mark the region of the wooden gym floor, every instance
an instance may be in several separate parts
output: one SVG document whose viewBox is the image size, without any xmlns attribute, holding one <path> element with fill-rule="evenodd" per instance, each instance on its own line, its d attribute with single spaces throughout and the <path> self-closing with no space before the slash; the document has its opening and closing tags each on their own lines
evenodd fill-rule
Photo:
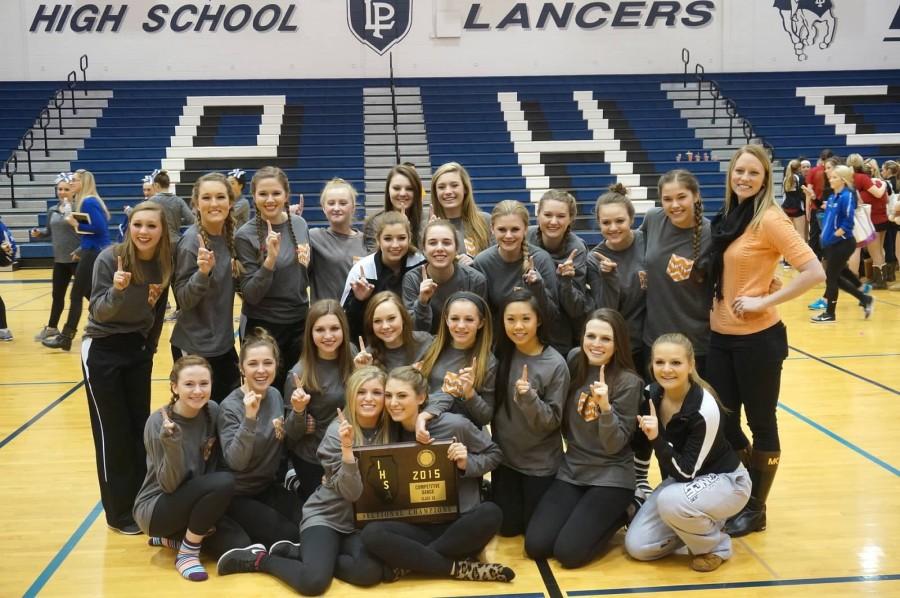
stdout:
<svg viewBox="0 0 900 598">
<path fill-rule="evenodd" d="M 705 575 L 689 570 L 686 556 L 676 556 L 651 564 L 634 562 L 625 556 L 619 536 L 607 553 L 580 570 L 564 570 L 555 562 L 537 564 L 524 557 L 521 538 L 493 540 L 486 558 L 513 566 L 518 576 L 512 584 L 461 582 L 412 578 L 364 591 L 336 581 L 328 593 L 335 596 L 381 596 L 390 593 L 394 598 L 440 596 L 588 596 L 645 593 L 676 596 L 747 595 L 807 596 L 900 595 L 900 446 L 900 376 L 900 293 L 876 292 L 876 311 L 868 322 L 853 300 L 841 294 L 837 325 L 812 325 L 806 305 L 816 297 L 819 289 L 780 309 L 789 327 L 790 356 L 785 365 L 779 414 L 784 457 L 769 503 L 769 530 L 735 541 L 735 556 L 717 571 Z M 0 293 L 6 303 L 14 341 L 0 346 L 0 596 L 169 596 L 179 594 L 256 596 L 293 593 L 286 585 L 264 574 L 236 575 L 192 585 L 178 577 L 170 550 L 148 548 L 145 536 L 127 537 L 108 532 L 100 508 L 89 423 L 79 361 L 80 335 L 70 353 L 47 350 L 31 338 L 45 322 L 50 304 L 50 270 L 0 273 Z M 166 379 L 171 365 L 168 340 L 172 325 L 166 323 L 153 377 L 154 408 L 168 400 Z M 212 574 L 216 564 L 206 562 Z"/>
</svg>

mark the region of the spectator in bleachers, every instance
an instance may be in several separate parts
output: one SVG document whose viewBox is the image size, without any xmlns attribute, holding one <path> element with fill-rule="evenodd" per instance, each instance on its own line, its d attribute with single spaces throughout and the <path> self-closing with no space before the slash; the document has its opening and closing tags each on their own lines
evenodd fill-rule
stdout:
<svg viewBox="0 0 900 598">
<path fill-rule="evenodd" d="M 808 237 L 808 222 L 805 212 L 806 197 L 803 190 L 804 179 L 799 160 L 795 159 L 790 161 L 786 167 L 782 183 L 783 189 L 783 199 L 782 208 L 789 217 L 798 233 L 806 241 Z"/>
<path fill-rule="evenodd" d="M 340 178 L 334 178 L 327 183 L 320 194 L 320 205 L 329 223 L 328 227 L 311 229 L 309 235 L 313 258 L 309 272 L 312 302 L 327 298 L 340 300 L 344 282 L 353 265 L 368 253 L 364 245 L 363 233 L 353 228 L 353 223 L 356 205 L 357 193 L 350 183 Z"/>
<path fill-rule="evenodd" d="M 48 323 L 33 337 L 37 342 L 59 334 L 58 325 L 64 306 L 66 292 L 78 266 L 75 254 L 80 245 L 79 236 L 66 221 L 66 217 L 72 212 L 71 183 L 73 173 L 65 172 L 56 176 L 56 193 L 59 203 L 47 210 L 47 222 L 44 229 L 35 228 L 30 231 L 31 239 L 51 239 L 54 260 L 52 275 L 52 302 Z"/>
<path fill-rule="evenodd" d="M 388 290 L 401 296 L 404 276 L 412 269 L 420 267 L 425 260 L 412 243 L 410 222 L 404 214 L 396 211 L 389 211 L 380 215 L 375 221 L 375 229 L 379 247 L 377 251 L 361 259 L 348 273 L 341 299 L 341 304 L 346 312 L 353 339 L 363 335 L 363 318 L 369 299 L 376 293 Z"/>
<path fill-rule="evenodd" d="M 561 354 L 566 355 L 569 349 L 577 344 L 577 339 L 583 327 L 584 318 L 590 310 L 590 298 L 586 287 L 587 253 L 585 244 L 572 230 L 577 213 L 577 205 L 574 197 L 568 192 L 551 189 L 544 194 L 539 201 L 536 212 L 537 225 L 529 226 L 526 238 L 529 244 L 539 247 L 548 252 L 555 264 L 558 283 L 559 319 L 558 334 Z"/>
<path fill-rule="evenodd" d="M 886 281 L 895 282 L 898 268 L 898 242 L 900 235 L 900 190 L 898 178 L 900 174 L 900 164 L 893 160 L 888 160 L 883 163 L 881 172 L 883 179 L 887 185 L 886 192 L 893 202 L 889 201 L 889 208 L 888 213 L 889 223 L 885 239 L 885 257 L 887 269 Z M 890 290 L 900 290 L 900 285 L 893 285 Z"/>
<path fill-rule="evenodd" d="M 196 221 L 180 239 L 175 249 L 175 272 L 172 286 L 181 311 L 171 335 L 172 355 L 176 360 L 183 355 L 200 355 L 208 360 L 212 372 L 211 399 L 218 404 L 240 384 L 240 372 L 232 328 L 235 291 L 235 279 L 239 279 L 242 269 L 236 254 L 234 237 L 235 231 L 231 211 L 235 196 L 221 173 L 210 173 L 198 178 L 193 187 L 191 203 Z"/>
<path fill-rule="evenodd" d="M 389 291 L 384 291 L 372 297 L 367 306 L 364 318 L 364 335 L 358 339 L 360 351 L 354 359 L 355 366 L 376 365 L 386 371 L 399 367 L 411 365 L 422 360 L 434 337 L 426 331 L 414 330 L 413 321 L 399 296 Z"/>
<path fill-rule="evenodd" d="M 235 220 L 236 231 L 249 220 L 252 209 L 250 200 L 243 194 L 247 180 L 247 175 L 245 171 L 236 167 L 227 173 L 227 181 L 233 192 L 235 199 L 234 205 L 232 209 L 233 216 Z"/>
<path fill-rule="evenodd" d="M 644 322 L 643 341 L 645 354 L 649 355 L 649 349 L 657 337 L 670 332 L 679 332 L 688 337 L 694 347 L 697 369 L 701 376 L 705 375 L 709 339 L 708 260 L 710 245 L 710 223 L 703 215 L 703 207 L 698 180 L 687 170 L 678 169 L 664 173 L 657 182 L 662 208 L 651 208 L 645 215 L 640 228 L 645 242 L 644 264 L 646 269 L 646 314 Z"/>
<path fill-rule="evenodd" d="M 80 169 L 73 174 L 70 185 L 75 203 L 74 212 L 84 216 L 67 215 L 66 222 L 81 236 L 79 254 L 70 296 L 70 307 L 67 319 L 60 334 L 41 340 L 42 344 L 49 348 L 58 348 L 67 351 L 71 349 L 72 341 L 76 333 L 83 306 L 83 300 L 91 298 L 91 292 L 94 264 L 101 250 L 110 244 L 109 224 L 110 214 L 96 188 L 95 178 L 91 172 Z"/>
<path fill-rule="evenodd" d="M 750 463 L 751 499 L 745 508 L 728 522 L 725 529 L 731 536 L 740 536 L 766 528 L 766 499 L 772 486 L 780 457 L 780 445 L 776 416 L 783 362 L 788 352 L 786 329 L 776 309 L 777 305 L 801 295 L 826 278 L 822 265 L 775 201 L 771 163 L 765 149 L 759 145 L 745 145 L 734 153 L 727 172 L 725 201 L 712 229 L 711 274 L 713 309 L 709 316 L 711 334 L 707 364 L 707 378 L 727 409 L 726 436 L 732 446 Z M 780 288 L 773 286 L 773 273 L 782 255 L 796 271 L 796 275 Z M 741 430 L 740 414 L 743 407 L 753 436 L 753 446 Z"/>
<path fill-rule="evenodd" d="M 263 328 L 276 339 L 282 358 L 274 383 L 277 389 L 283 388 L 287 370 L 298 360 L 302 350 L 303 334 L 309 302 L 308 289 L 308 268 L 311 264 L 308 227 L 304 218 L 288 213 L 289 182 L 284 172 L 278 167 L 269 166 L 258 169 L 250 183 L 256 209 L 256 215 L 239 229 L 235 238 L 236 252 L 244 270 L 241 280 L 242 312 L 246 319 L 242 330 L 251 330 L 256 327 Z"/>
<path fill-rule="evenodd" d="M 376 236 L 376 219 L 385 212 L 394 211 L 403 213 L 409 219 L 411 232 L 410 245 L 419 248 L 421 241 L 421 233 L 427 219 L 424 209 L 424 188 L 417 171 L 411 164 L 400 164 L 391 168 L 386 177 L 383 209 L 367 218 L 364 227 L 364 234 L 365 246 L 367 253 L 373 253 L 379 248 Z"/>
<path fill-rule="evenodd" d="M 547 251 L 527 243 L 526 234 L 530 216 L 524 205 L 514 200 L 506 200 L 497 204 L 491 213 L 491 224 L 496 243 L 477 255 L 473 266 L 483 273 L 489 282 L 486 295 L 494 320 L 494 338 L 499 340 L 504 332 L 500 309 L 510 293 L 517 287 L 526 287 L 534 294 L 548 322 L 556 322 L 559 316 L 556 266 Z M 558 326 L 553 325 L 546 330 L 548 340 L 558 351 L 566 348 Z"/>
<path fill-rule="evenodd" d="M 16 244 L 9 230 L 4 223 L 0 219 L 0 266 L 6 267 L 14 264 L 16 253 Z M 0 341 L 8 342 L 13 340 L 13 336 L 8 326 L 5 304 L 0 296 Z"/>
<path fill-rule="evenodd" d="M 847 165 L 853 169 L 853 186 L 856 190 L 861 201 L 871 206 L 871 219 L 876 232 L 875 238 L 865 246 L 872 260 L 872 285 L 874 289 L 883 290 L 887 288 L 883 272 L 885 264 L 884 241 L 888 227 L 886 186 L 883 180 L 872 178 L 866 165 L 861 155 L 854 153 L 847 156 Z"/>
<path fill-rule="evenodd" d="M 465 248 L 465 252 L 460 254 L 460 262 L 470 266 L 476 255 L 488 248 L 491 244 L 491 215 L 478 209 L 475 199 L 470 176 L 463 166 L 455 162 L 449 162 L 439 167 L 433 174 L 431 184 L 431 213 L 433 217 L 449 220 L 456 227 L 459 247 Z"/>
<path fill-rule="evenodd" d="M 815 323 L 831 323 L 836 321 L 835 314 L 839 288 L 854 296 L 863 308 L 867 319 L 872 313 L 874 301 L 872 296 L 864 294 L 860 289 L 861 284 L 855 273 L 847 267 L 847 261 L 856 249 L 856 242 L 853 235 L 854 215 L 857 199 L 853 185 L 854 173 L 848 166 L 837 166 L 830 172 L 830 185 L 833 190 L 832 195 L 828 198 L 822 225 L 822 237 L 821 242 L 826 260 L 826 288 L 825 292 L 826 308 L 822 313 L 810 320 Z"/>
<path fill-rule="evenodd" d="M 443 307 L 448 297 L 458 291 L 471 291 L 481 296 L 486 296 L 487 286 L 485 276 L 477 269 L 457 262 L 458 251 L 456 230 L 448 220 L 435 219 L 424 226 L 422 248 L 426 261 L 422 268 L 415 268 L 405 274 L 403 284 L 403 300 L 409 313 L 414 319 L 415 329 L 436 334 L 441 325 Z"/>
</svg>

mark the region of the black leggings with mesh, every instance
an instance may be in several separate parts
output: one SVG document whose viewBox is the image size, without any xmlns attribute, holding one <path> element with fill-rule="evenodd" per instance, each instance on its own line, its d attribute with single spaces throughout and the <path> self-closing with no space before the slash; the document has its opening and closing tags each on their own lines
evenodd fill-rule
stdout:
<svg viewBox="0 0 900 598">
<path fill-rule="evenodd" d="M 65 263 L 54 262 L 52 276 L 52 303 L 47 326 L 51 328 L 57 328 L 63 310 L 67 290 L 70 282 L 74 276 L 79 262 Z"/>
</svg>

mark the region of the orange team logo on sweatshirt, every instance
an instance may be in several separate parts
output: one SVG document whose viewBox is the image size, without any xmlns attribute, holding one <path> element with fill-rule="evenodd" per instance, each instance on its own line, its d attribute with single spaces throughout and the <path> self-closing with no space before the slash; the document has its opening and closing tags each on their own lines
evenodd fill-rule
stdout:
<svg viewBox="0 0 900 598">
<path fill-rule="evenodd" d="M 693 260 L 679 256 L 673 253 L 667 265 L 667 274 L 676 282 L 681 282 L 688 279 L 690 276 L 694 262 Z"/>
</svg>

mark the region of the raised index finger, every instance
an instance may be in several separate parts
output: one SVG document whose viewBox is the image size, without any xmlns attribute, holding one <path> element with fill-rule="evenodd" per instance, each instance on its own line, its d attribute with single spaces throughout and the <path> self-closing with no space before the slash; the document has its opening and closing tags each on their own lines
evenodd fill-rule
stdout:
<svg viewBox="0 0 900 598">
<path fill-rule="evenodd" d="M 271 235 L 273 232 L 272 224 L 271 221 L 266 220 L 268 230 L 268 234 Z"/>
<path fill-rule="evenodd" d="M 578 248 L 572 250 L 566 261 L 570 262 L 574 262 L 574 257 L 578 254 L 579 250 Z"/>
<path fill-rule="evenodd" d="M 366 349 L 363 336 L 360 335 L 358 338 L 359 342 L 359 346 L 360 352 L 366 352 Z"/>
<path fill-rule="evenodd" d="M 346 422 L 346 419 L 340 407 L 336 408 L 337 416 L 339 422 L 342 423 Z"/>
<path fill-rule="evenodd" d="M 524 364 L 523 367 L 522 376 L 522 380 L 526 382 L 528 381 L 528 371 L 527 364 Z"/>
<path fill-rule="evenodd" d="M 599 382 L 603 384 L 605 384 L 605 364 L 603 364 L 600 369 L 599 376 Z"/>
<path fill-rule="evenodd" d="M 295 390 L 297 389 L 301 389 L 301 382 L 299 377 L 297 373 L 295 372 L 291 372 L 293 381 L 294 381 L 295 386 Z"/>
<path fill-rule="evenodd" d="M 197 238 L 198 238 L 199 248 L 203 249 L 207 249 L 206 248 L 202 235 L 198 233 Z"/>
<path fill-rule="evenodd" d="M 123 262 L 123 258 L 120 254 L 118 257 L 117 255 L 117 271 L 122 272 L 124 272 Z"/>
<path fill-rule="evenodd" d="M 427 267 L 424 263 L 422 266 L 422 278 L 423 280 L 428 279 L 427 268 Z"/>
<path fill-rule="evenodd" d="M 652 399 L 649 401 L 650 405 L 650 414 L 653 418 L 657 416 L 656 412 L 655 405 Z"/>
</svg>

